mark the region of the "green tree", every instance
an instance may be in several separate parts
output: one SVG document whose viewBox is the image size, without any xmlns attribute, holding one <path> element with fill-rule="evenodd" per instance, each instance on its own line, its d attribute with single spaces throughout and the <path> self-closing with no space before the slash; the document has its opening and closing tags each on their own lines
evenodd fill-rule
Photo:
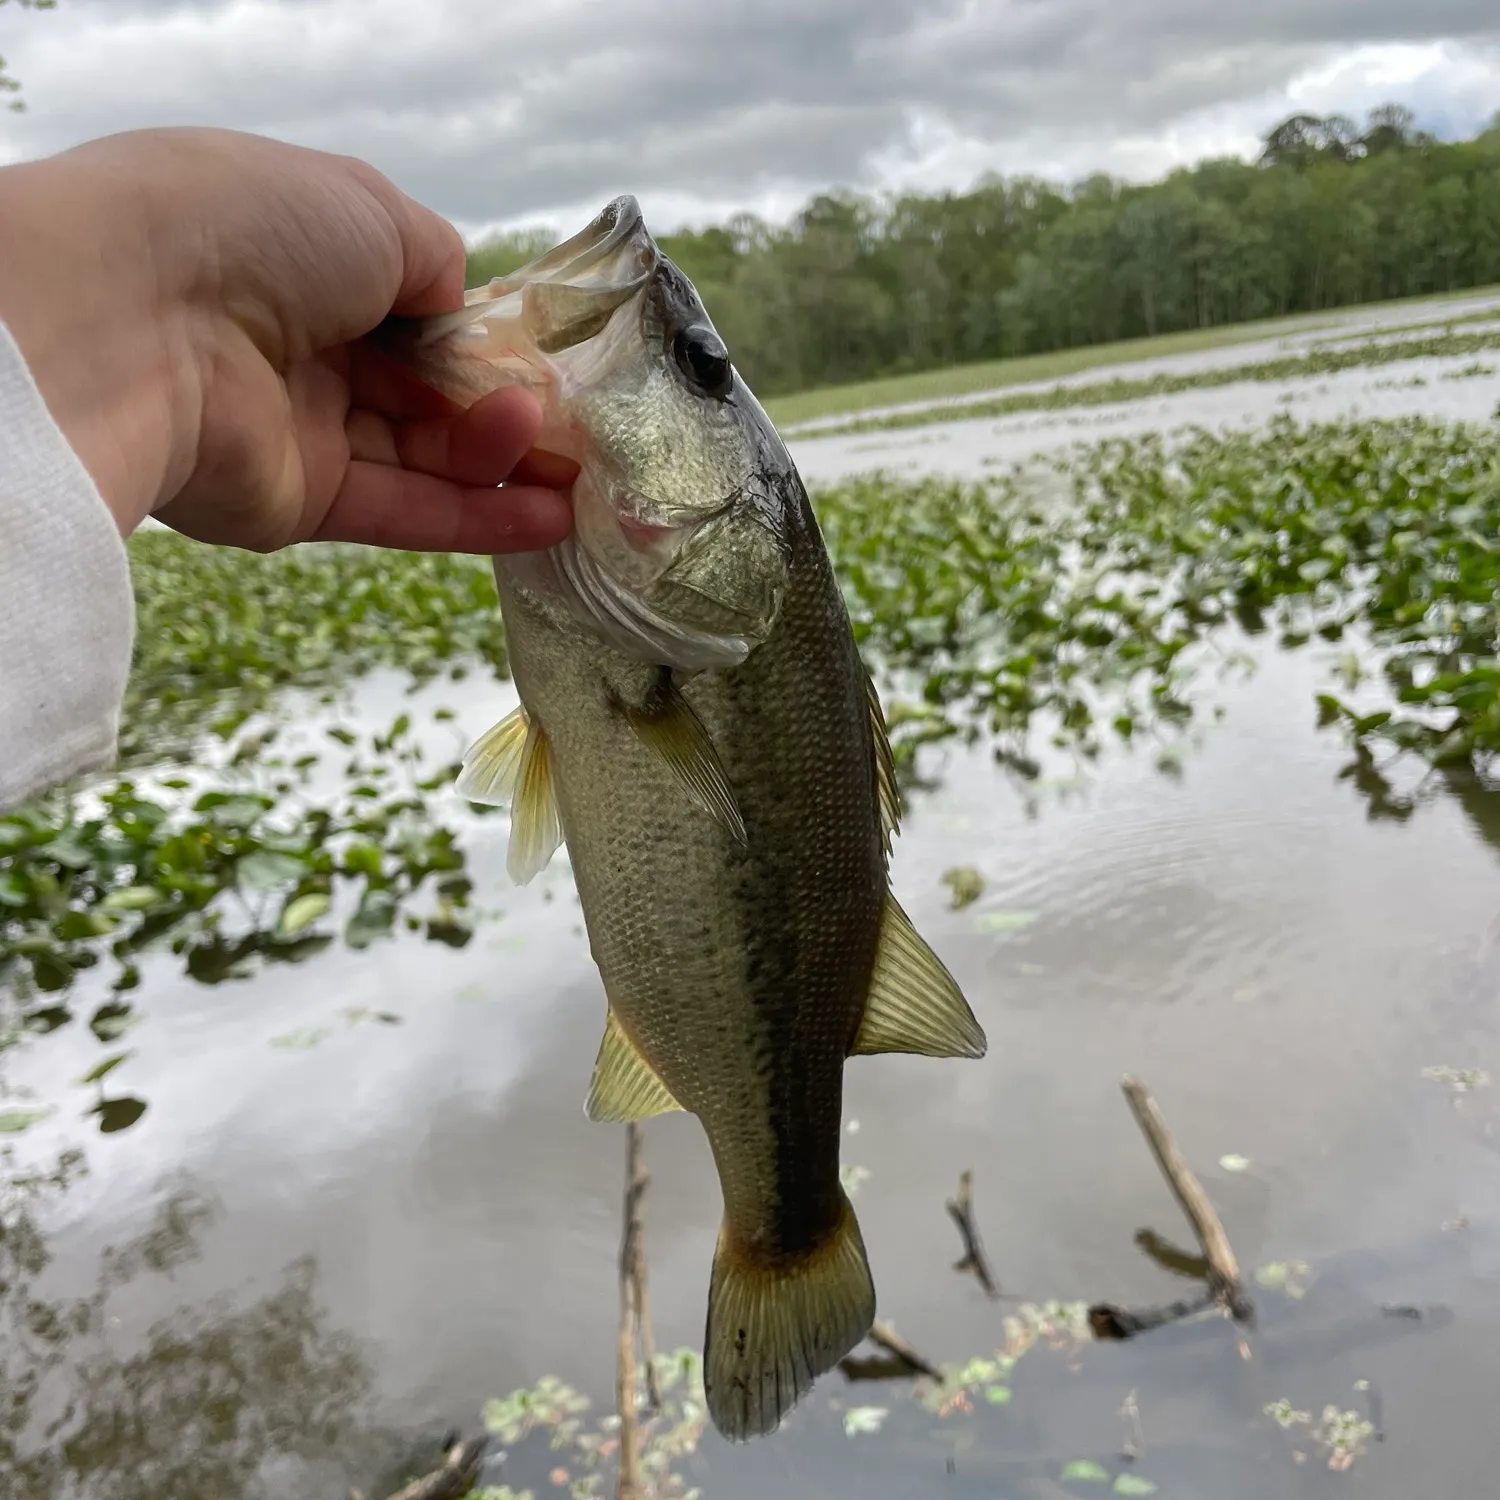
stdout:
<svg viewBox="0 0 1500 1500">
<path fill-rule="evenodd" d="M 1440 143 L 1417 129 L 1413 112 L 1392 103 L 1372 111 L 1362 130 L 1343 117 L 1294 116 L 1270 131 L 1257 163 L 1216 157 L 1151 184 L 1126 184 L 1098 174 L 1068 188 L 1031 178 L 985 177 L 968 192 L 875 199 L 837 191 L 816 197 L 786 226 L 745 217 L 664 237 L 663 247 L 693 280 L 746 378 L 765 395 L 963 361 L 1034 352 L 1500 281 L 1500 122 L 1468 142 Z M 471 282 L 510 269 L 543 247 L 542 237 L 509 236 L 477 248 L 471 261 Z"/>
</svg>

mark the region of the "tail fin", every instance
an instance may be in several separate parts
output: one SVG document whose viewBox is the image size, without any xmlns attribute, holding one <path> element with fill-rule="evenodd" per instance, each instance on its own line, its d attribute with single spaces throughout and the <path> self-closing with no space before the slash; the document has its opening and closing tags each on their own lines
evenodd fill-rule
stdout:
<svg viewBox="0 0 1500 1500">
<path fill-rule="evenodd" d="M 865 1337 L 875 1316 L 875 1292 L 858 1224 L 848 1197 L 843 1197 L 841 1223 L 825 1243 L 793 1265 L 759 1265 L 735 1253 L 722 1229 L 712 1268 L 703 1368 L 708 1409 L 716 1428 L 735 1442 L 771 1432 L 819 1376 L 831 1368 Z"/>
</svg>

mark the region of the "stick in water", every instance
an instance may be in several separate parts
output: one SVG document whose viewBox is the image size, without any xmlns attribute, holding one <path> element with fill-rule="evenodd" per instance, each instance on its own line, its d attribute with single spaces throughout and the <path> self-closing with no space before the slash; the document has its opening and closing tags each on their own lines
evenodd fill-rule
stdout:
<svg viewBox="0 0 1500 1500">
<path fill-rule="evenodd" d="M 641 1164 L 638 1125 L 632 1121 L 626 1125 L 626 1182 L 624 1198 L 624 1218 L 619 1265 L 620 1316 L 617 1351 L 617 1405 L 619 1417 L 619 1458 L 616 1500 L 636 1500 L 639 1494 L 638 1461 L 636 1355 L 636 1301 L 634 1287 L 634 1265 L 639 1228 L 639 1200 L 644 1188 L 644 1172 Z"/>
<path fill-rule="evenodd" d="M 1127 1075 L 1121 1085 L 1133 1114 L 1163 1174 L 1196 1235 L 1208 1265 L 1210 1288 L 1237 1321 L 1250 1321 L 1254 1309 L 1242 1291 L 1240 1268 L 1222 1224 L 1208 1197 L 1181 1154 L 1152 1096 L 1141 1082 Z"/>
<path fill-rule="evenodd" d="M 957 1197 L 947 1201 L 946 1208 L 958 1228 L 963 1241 L 965 1254 L 953 1265 L 956 1272 L 973 1272 L 989 1298 L 995 1300 L 1001 1296 L 987 1261 L 973 1216 L 972 1193 L 972 1172 L 966 1168 L 960 1175 Z"/>
</svg>

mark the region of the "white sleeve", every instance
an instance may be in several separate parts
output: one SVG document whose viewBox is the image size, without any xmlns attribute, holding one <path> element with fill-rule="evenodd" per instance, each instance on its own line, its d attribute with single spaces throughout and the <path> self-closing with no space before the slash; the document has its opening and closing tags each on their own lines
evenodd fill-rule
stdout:
<svg viewBox="0 0 1500 1500">
<path fill-rule="evenodd" d="M 119 711 L 130 663 L 135 618 L 127 555 L 115 523 L 90 476 L 52 418 L 13 338 L 0 322 L 0 810 L 11 807 L 51 783 L 109 764 L 116 754 Z"/>
</svg>

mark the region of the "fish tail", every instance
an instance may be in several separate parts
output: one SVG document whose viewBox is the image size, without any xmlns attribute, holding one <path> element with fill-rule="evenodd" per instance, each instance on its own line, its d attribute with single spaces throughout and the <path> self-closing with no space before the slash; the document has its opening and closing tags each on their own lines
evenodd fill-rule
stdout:
<svg viewBox="0 0 1500 1500">
<path fill-rule="evenodd" d="M 875 1291 L 860 1230 L 849 1198 L 841 1193 L 842 1213 L 837 1227 L 824 1242 L 793 1263 L 760 1263 L 736 1250 L 726 1227 L 721 1230 L 712 1269 L 704 1355 L 704 1382 L 709 1413 L 717 1429 L 730 1440 L 741 1441 L 776 1430 L 787 1411 L 868 1333 L 875 1315 Z"/>
</svg>

